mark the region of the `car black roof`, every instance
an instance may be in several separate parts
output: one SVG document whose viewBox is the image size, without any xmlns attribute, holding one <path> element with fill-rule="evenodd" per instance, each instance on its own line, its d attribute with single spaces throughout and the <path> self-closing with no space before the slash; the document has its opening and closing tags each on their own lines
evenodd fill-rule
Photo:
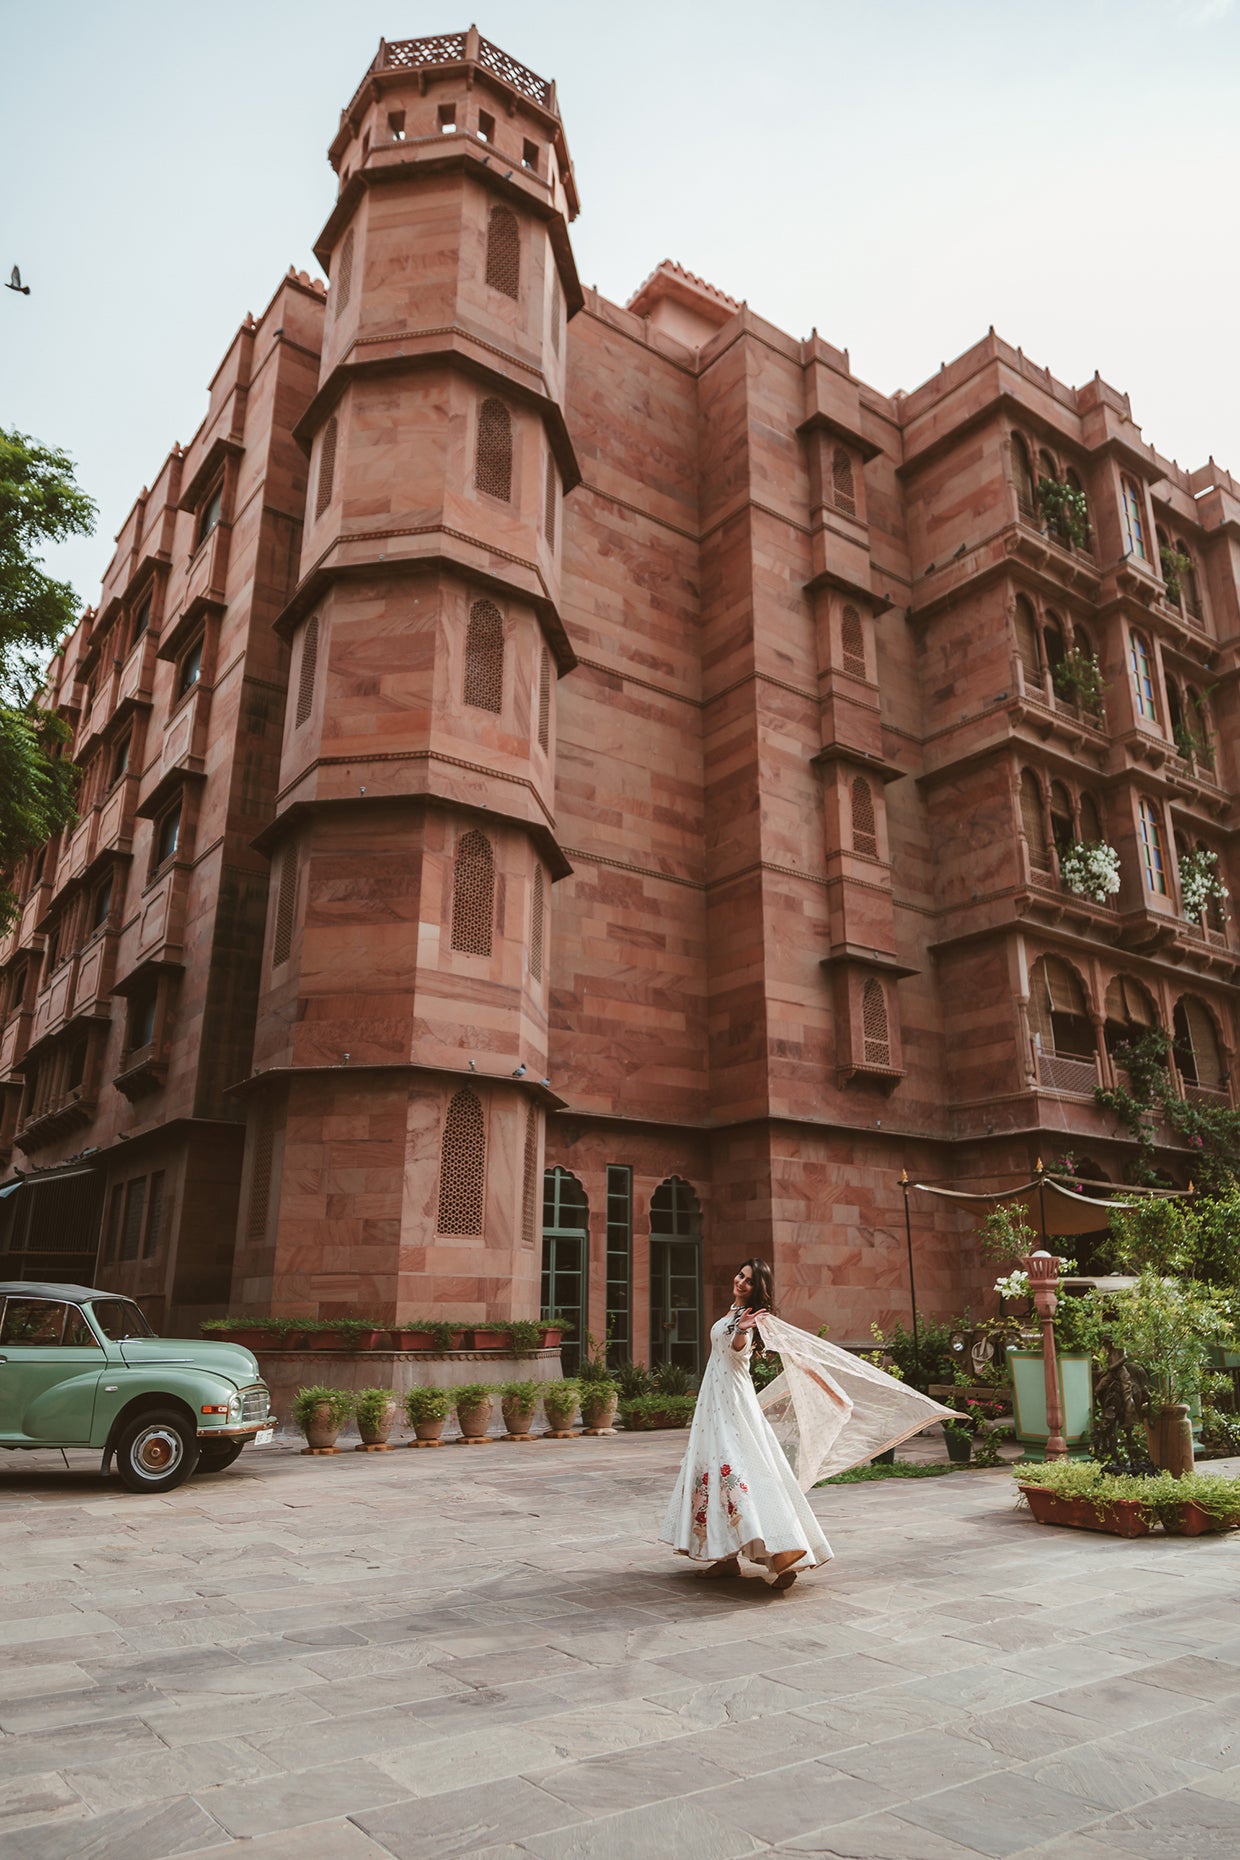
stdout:
<svg viewBox="0 0 1240 1860">
<path fill-rule="evenodd" d="M 99 1288 L 90 1288 L 72 1284 L 10 1281 L 0 1283 L 0 1297 L 9 1295 L 50 1298 L 75 1302 L 81 1302 L 125 1295 L 107 1292 Z"/>
</svg>

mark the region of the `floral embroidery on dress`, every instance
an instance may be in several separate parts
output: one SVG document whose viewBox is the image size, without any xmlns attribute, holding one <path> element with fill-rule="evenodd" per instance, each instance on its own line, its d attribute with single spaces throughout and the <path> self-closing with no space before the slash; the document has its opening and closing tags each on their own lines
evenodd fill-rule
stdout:
<svg viewBox="0 0 1240 1860">
<path fill-rule="evenodd" d="M 732 1496 L 736 1492 L 748 1494 L 748 1486 L 727 1463 L 720 1466 L 720 1486 L 730 1523 L 734 1529 L 739 1530 L 741 1518 L 740 1511 Z"/>
<path fill-rule="evenodd" d="M 692 1505 L 692 1537 L 704 1555 L 707 1533 L 707 1505 L 709 1493 L 709 1475 L 705 1469 L 694 1475 Z"/>
</svg>

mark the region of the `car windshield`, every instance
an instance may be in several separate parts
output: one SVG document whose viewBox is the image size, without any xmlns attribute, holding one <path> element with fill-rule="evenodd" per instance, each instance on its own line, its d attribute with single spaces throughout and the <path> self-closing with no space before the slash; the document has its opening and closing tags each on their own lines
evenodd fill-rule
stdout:
<svg viewBox="0 0 1240 1860">
<path fill-rule="evenodd" d="M 139 1307 L 130 1300 L 121 1298 L 110 1298 L 94 1301 L 91 1307 L 93 1315 L 106 1337 L 114 1341 L 151 1337 L 155 1334 Z"/>
</svg>

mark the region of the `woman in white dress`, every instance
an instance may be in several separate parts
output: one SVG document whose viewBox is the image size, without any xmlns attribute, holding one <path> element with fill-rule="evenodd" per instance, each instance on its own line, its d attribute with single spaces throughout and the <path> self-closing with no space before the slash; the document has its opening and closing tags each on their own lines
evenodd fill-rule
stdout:
<svg viewBox="0 0 1240 1860">
<path fill-rule="evenodd" d="M 851 1354 L 774 1317 L 772 1268 L 762 1259 L 748 1259 L 734 1277 L 732 1309 L 712 1327 L 710 1357 L 701 1382 L 686 1452 L 660 1535 L 679 1553 L 711 1566 L 699 1573 L 712 1577 L 738 1576 L 740 1556 L 768 1568 L 774 1587 L 789 1588 L 803 1568 L 818 1566 L 834 1554 L 804 1493 L 824 1475 L 871 1458 L 952 1412 Z M 759 1397 L 749 1371 L 755 1332 L 780 1353 L 784 1371 Z"/>
</svg>

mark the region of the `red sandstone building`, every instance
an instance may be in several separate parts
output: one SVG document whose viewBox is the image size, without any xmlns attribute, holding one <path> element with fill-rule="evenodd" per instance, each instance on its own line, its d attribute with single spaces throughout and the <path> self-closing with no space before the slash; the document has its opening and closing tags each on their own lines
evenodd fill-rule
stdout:
<svg viewBox="0 0 1240 1860">
<path fill-rule="evenodd" d="M 186 1325 L 207 1312 L 530 1315 L 543 1299 L 634 1354 L 692 1361 L 743 1255 L 773 1256 L 787 1308 L 847 1339 L 908 1310 L 900 1172 L 942 1179 L 1026 1174 L 1040 1154 L 1122 1182 L 1132 1150 L 1092 1100 L 1118 1042 L 1148 1023 L 1172 1030 L 1180 1090 L 1232 1100 L 1237 932 L 1220 909 L 1189 917 L 1181 878 L 1199 847 L 1233 868 L 1240 612 L 1240 486 L 1212 463 L 1188 473 L 1144 443 L 1125 396 L 1098 379 L 1072 390 L 992 334 L 915 391 L 887 397 L 854 377 L 844 350 L 787 335 L 672 263 L 660 265 L 623 309 L 581 288 L 569 238 L 578 200 L 554 88 L 474 32 L 380 46 L 330 145 L 339 192 L 315 249 L 330 287 L 291 274 L 227 349 L 194 441 L 173 451 L 126 521 L 100 596 L 52 667 L 84 774 L 80 822 L 22 874 L 23 916 L 1 944 L 5 1273 L 91 1278 L 142 1297 L 158 1323 Z M 984 1285 L 955 1215 L 917 1210 L 918 1290 L 939 1311 L 957 1310 Z M 1064 848 L 1079 841 L 1117 851 L 1121 888 L 1100 904 L 1072 889 Z M 1101 702 L 1073 675 L 1097 657 Z"/>
</svg>

